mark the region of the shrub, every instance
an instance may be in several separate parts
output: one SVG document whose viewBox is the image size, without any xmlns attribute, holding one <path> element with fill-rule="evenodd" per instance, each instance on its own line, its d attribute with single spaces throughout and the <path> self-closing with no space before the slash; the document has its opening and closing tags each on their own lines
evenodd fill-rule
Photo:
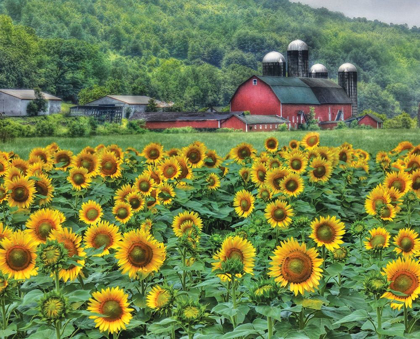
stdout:
<svg viewBox="0 0 420 339">
<path fill-rule="evenodd" d="M 56 126 L 54 122 L 48 117 L 42 117 L 36 122 L 35 127 L 35 135 L 37 136 L 44 137 L 53 136 L 55 133 L 55 128 Z"/>
<path fill-rule="evenodd" d="M 0 139 L 3 143 L 4 142 L 11 140 L 18 136 L 19 132 L 16 128 L 16 123 L 12 121 L 9 119 L 0 119 Z"/>
<path fill-rule="evenodd" d="M 341 121 L 339 122 L 338 122 L 336 127 L 334 128 L 337 129 L 347 129 L 348 127 L 346 123 L 342 121 Z"/>
<path fill-rule="evenodd" d="M 216 133 L 229 133 L 239 131 L 243 131 L 241 130 L 236 130 L 233 128 L 220 128 L 216 130 Z"/>
<path fill-rule="evenodd" d="M 280 131 L 287 131 L 288 129 L 288 128 L 287 124 L 279 124 L 277 130 Z"/>
<path fill-rule="evenodd" d="M 73 137 L 81 137 L 86 136 L 90 134 L 90 126 L 89 119 L 84 117 L 78 117 L 80 118 L 75 118 L 70 120 L 68 123 L 68 136 Z"/>
<path fill-rule="evenodd" d="M 137 120 L 133 121 L 129 121 L 127 124 L 127 129 L 130 133 L 131 134 L 143 134 L 147 132 L 147 129 L 146 129 L 141 126 L 144 126 L 144 122 L 141 120 Z"/>
<path fill-rule="evenodd" d="M 193 133 L 197 133 L 197 130 L 192 127 L 188 126 L 185 127 L 171 128 L 170 128 L 163 130 L 163 133 L 174 134 L 178 134 Z"/>
</svg>

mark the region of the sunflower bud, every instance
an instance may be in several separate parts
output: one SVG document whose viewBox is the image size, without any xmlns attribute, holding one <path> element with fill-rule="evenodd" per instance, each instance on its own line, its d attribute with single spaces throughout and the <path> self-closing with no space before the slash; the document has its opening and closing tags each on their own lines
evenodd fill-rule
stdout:
<svg viewBox="0 0 420 339">
<path fill-rule="evenodd" d="M 366 230 L 366 224 L 362 221 L 355 221 L 351 226 L 350 233 L 354 235 L 363 235 Z"/>
<path fill-rule="evenodd" d="M 250 293 L 250 297 L 252 301 L 256 304 L 263 304 L 270 305 L 271 301 L 278 297 L 278 287 L 276 283 L 272 280 L 263 279 L 257 282 L 252 289 Z"/>
<path fill-rule="evenodd" d="M 348 255 L 348 252 L 346 248 L 345 247 L 341 247 L 334 250 L 332 251 L 334 260 L 339 261 L 345 261 Z"/>
<path fill-rule="evenodd" d="M 47 240 L 46 244 L 41 243 L 38 248 L 37 264 L 41 271 L 45 273 L 50 273 L 55 272 L 63 268 L 65 264 L 68 257 L 68 252 L 64 245 L 56 240 Z"/>
<path fill-rule="evenodd" d="M 372 295 L 370 296 L 378 297 L 384 294 L 388 288 L 389 284 L 385 276 L 384 276 L 378 272 L 374 272 L 376 273 L 371 274 L 365 279 L 364 284 L 365 291 L 367 295 Z"/>
<path fill-rule="evenodd" d="M 180 301 L 177 305 L 175 312 L 175 317 L 183 326 L 187 323 L 192 325 L 205 322 L 205 316 L 206 316 L 205 312 L 206 306 L 201 304 L 197 301 L 189 300 L 187 301 Z"/>
<path fill-rule="evenodd" d="M 52 291 L 52 292 L 45 294 L 43 298 L 39 301 L 39 309 L 41 317 L 46 321 L 51 323 L 54 322 L 65 319 L 67 315 L 69 308 L 68 302 L 66 298 L 60 293 L 56 291 Z"/>
</svg>

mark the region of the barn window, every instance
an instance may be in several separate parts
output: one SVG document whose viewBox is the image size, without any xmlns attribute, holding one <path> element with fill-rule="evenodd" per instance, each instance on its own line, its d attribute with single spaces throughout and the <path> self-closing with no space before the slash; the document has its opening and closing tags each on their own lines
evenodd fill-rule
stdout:
<svg viewBox="0 0 420 339">
<path fill-rule="evenodd" d="M 267 129 L 267 125 L 265 123 L 264 128 Z"/>
<path fill-rule="evenodd" d="M 257 79 L 253 79 L 253 85 L 257 85 Z"/>
<path fill-rule="evenodd" d="M 272 125 L 270 125 L 270 129 L 272 129 Z"/>
<path fill-rule="evenodd" d="M 262 129 L 262 125 L 260 125 L 260 129 Z"/>
<path fill-rule="evenodd" d="M 292 120 L 293 124 L 295 121 L 295 117 L 293 115 Z"/>
</svg>

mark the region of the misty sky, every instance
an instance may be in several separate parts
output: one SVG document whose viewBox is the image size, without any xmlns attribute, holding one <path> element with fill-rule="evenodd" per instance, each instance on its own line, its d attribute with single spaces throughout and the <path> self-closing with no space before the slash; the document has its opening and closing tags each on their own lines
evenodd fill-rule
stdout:
<svg viewBox="0 0 420 339">
<path fill-rule="evenodd" d="M 420 27 L 420 0 L 289 0 L 292 2 L 298 2 L 312 6 L 317 8 L 324 7 L 332 11 L 336 11 L 344 13 L 347 17 L 364 17 L 370 20 L 378 20 L 386 23 L 403 24 L 408 24 L 410 27 L 415 26 Z"/>
</svg>

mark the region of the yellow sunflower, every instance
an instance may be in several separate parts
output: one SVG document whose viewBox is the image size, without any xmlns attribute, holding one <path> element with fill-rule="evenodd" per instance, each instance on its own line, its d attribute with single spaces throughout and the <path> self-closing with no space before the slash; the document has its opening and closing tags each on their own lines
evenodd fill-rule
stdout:
<svg viewBox="0 0 420 339">
<path fill-rule="evenodd" d="M 265 216 L 269 224 L 274 227 L 286 228 L 292 221 L 291 217 L 294 216 L 293 210 L 289 204 L 285 201 L 277 200 L 268 204 L 265 209 Z"/>
<path fill-rule="evenodd" d="M 191 179 L 192 177 L 192 170 L 191 166 L 188 161 L 188 159 L 184 156 L 177 156 L 176 159 L 177 160 L 181 170 L 181 174 L 179 175 L 178 180 L 187 179 Z"/>
<path fill-rule="evenodd" d="M 166 258 L 166 250 L 164 244 L 157 241 L 150 233 L 140 230 L 133 230 L 124 234 L 123 240 L 115 256 L 119 260 L 118 263 L 123 274 L 129 273 L 128 274 L 130 278 L 135 278 L 138 274 L 154 272 L 157 272 L 163 264 Z"/>
<path fill-rule="evenodd" d="M 10 207 L 28 208 L 32 203 L 34 198 L 35 190 L 35 185 L 34 181 L 25 177 L 21 177 L 10 181 L 6 181 L 6 188 L 9 193 L 8 203 Z"/>
<path fill-rule="evenodd" d="M 4 177 L 4 181 L 12 181 L 19 178 L 24 177 L 24 175 L 22 171 L 16 167 L 12 166 L 9 166 L 7 171 Z"/>
<path fill-rule="evenodd" d="M 84 237 L 84 241 L 86 248 L 94 248 L 98 249 L 104 246 L 103 252 L 97 255 L 101 256 L 109 254 L 109 249 L 116 248 L 120 247 L 121 235 L 118 227 L 106 221 L 100 221 L 100 222 L 87 228 Z"/>
<path fill-rule="evenodd" d="M 7 199 L 8 199 L 8 195 L 6 187 L 2 185 L 0 185 L 0 204 Z"/>
<path fill-rule="evenodd" d="M 154 188 L 146 199 L 146 205 L 148 209 L 152 209 L 155 206 L 161 203 L 158 195 L 159 191 L 158 188 Z"/>
<path fill-rule="evenodd" d="M 406 194 L 410 188 L 412 182 L 409 174 L 401 171 L 402 172 L 392 172 L 388 174 L 387 175 L 384 182 L 385 187 L 389 188 L 393 187 L 400 191 L 402 194 Z"/>
<path fill-rule="evenodd" d="M 282 192 L 290 196 L 297 196 L 303 192 L 304 188 L 303 180 L 301 176 L 297 174 L 290 174 L 284 178 L 281 183 Z"/>
<path fill-rule="evenodd" d="M 299 293 L 303 295 L 305 291 L 313 291 L 318 287 L 321 276 L 322 270 L 320 267 L 324 259 L 318 258 L 318 252 L 313 248 L 307 249 L 305 243 L 299 244 L 295 239 L 291 238 L 280 243 L 282 244 L 276 248 L 271 259 L 269 271 L 268 275 L 274 278 L 275 281 L 283 287 L 290 283 L 290 290 L 296 295 Z"/>
<path fill-rule="evenodd" d="M 145 146 L 141 154 L 142 156 L 146 158 L 146 162 L 149 163 L 158 163 L 162 158 L 164 154 L 162 145 L 158 143 L 149 143 L 149 144 Z"/>
<path fill-rule="evenodd" d="M 313 132 L 311 132 L 306 134 L 301 143 L 306 149 L 312 149 L 318 146 L 320 141 L 320 138 L 319 133 Z"/>
<path fill-rule="evenodd" d="M 26 161 L 22 159 L 18 158 L 14 158 L 11 162 L 11 167 L 15 167 L 19 169 L 22 173 L 24 175 L 26 175 L 27 171 L 29 167 L 29 163 Z"/>
<path fill-rule="evenodd" d="M 171 291 L 158 285 L 155 285 L 148 294 L 146 298 L 147 300 L 147 306 L 152 309 L 155 310 L 160 310 L 167 307 L 171 302 L 173 298 Z"/>
<path fill-rule="evenodd" d="M 265 182 L 268 169 L 264 163 L 257 161 L 253 163 L 251 170 L 251 181 L 257 185 L 258 186 L 264 185 Z"/>
<path fill-rule="evenodd" d="M 218 168 L 222 162 L 222 158 L 219 156 L 217 154 L 215 150 L 207 150 L 205 154 L 204 165 L 205 167 L 210 168 Z"/>
<path fill-rule="evenodd" d="M 136 192 L 135 188 L 128 184 L 126 184 L 122 186 L 115 192 L 114 200 L 115 202 L 122 201 L 126 201 L 128 195 L 132 193 Z"/>
<path fill-rule="evenodd" d="M 61 151 L 57 151 L 54 155 L 54 161 L 56 169 L 66 171 L 69 166 L 70 166 L 73 158 L 73 154 L 71 151 L 67 150 L 59 150 Z"/>
<path fill-rule="evenodd" d="M 193 225 L 202 230 L 203 225 L 202 220 L 197 212 L 192 212 L 187 211 L 179 213 L 176 217 L 175 215 L 173 222 L 172 223 L 172 227 L 174 232 L 177 237 L 182 237 L 187 229 L 183 226 L 185 222 L 190 222 L 192 223 L 191 227 Z"/>
<path fill-rule="evenodd" d="M 279 146 L 278 140 L 274 137 L 270 137 L 265 140 L 264 145 L 266 150 L 271 153 L 276 153 L 278 149 L 278 144 Z"/>
<path fill-rule="evenodd" d="M 111 145 L 106 147 L 106 152 L 111 152 L 119 159 L 123 160 L 124 156 L 124 152 L 123 151 L 118 145 L 114 144 Z"/>
<path fill-rule="evenodd" d="M 291 152 L 286 155 L 287 163 L 288 168 L 293 172 L 298 173 L 304 173 L 306 169 L 307 165 L 307 160 L 304 154 L 297 150 Z"/>
<path fill-rule="evenodd" d="M 265 201 L 271 200 L 273 193 L 269 187 L 265 185 L 263 185 L 259 187 L 257 197 Z"/>
<path fill-rule="evenodd" d="M 37 180 L 35 180 L 35 184 L 36 194 L 40 195 L 45 197 L 39 200 L 39 203 L 41 206 L 47 204 L 51 202 L 53 197 L 54 188 L 52 184 L 52 180 L 49 178 L 44 174 L 38 174 L 37 176 Z"/>
<path fill-rule="evenodd" d="M 137 177 L 134 185 L 135 189 L 145 196 L 149 196 L 154 188 L 155 188 L 155 184 L 154 180 L 148 175 L 146 174 L 142 174 Z"/>
<path fill-rule="evenodd" d="M 56 240 L 64 246 L 67 250 L 67 254 L 70 259 L 74 256 L 81 257 L 85 257 L 86 255 L 81 246 L 81 236 L 76 234 L 69 228 L 64 228 L 60 230 L 53 230 L 50 234 L 49 240 Z M 74 281 L 77 277 L 81 271 L 86 261 L 82 259 L 77 259 L 76 261 L 77 265 L 73 265 L 73 264 L 66 268 L 62 268 L 59 272 L 59 278 L 66 282 L 69 280 Z"/>
<path fill-rule="evenodd" d="M 379 213 L 379 217 L 383 220 L 392 220 L 395 218 L 397 211 L 397 207 L 395 207 L 391 204 L 387 204 L 387 205 L 382 206 Z"/>
<path fill-rule="evenodd" d="M 236 213 L 241 217 L 245 218 L 249 216 L 252 212 L 254 209 L 254 203 L 255 199 L 253 195 L 249 191 L 245 190 L 241 190 L 236 193 L 233 201 L 233 205 L 235 208 Z"/>
<path fill-rule="evenodd" d="M 164 180 L 164 179 L 161 173 L 158 168 L 153 165 L 149 165 L 147 169 L 144 171 L 143 171 L 142 175 L 145 175 L 149 177 L 155 181 L 153 182 L 157 185 L 160 185 Z"/>
<path fill-rule="evenodd" d="M 417 170 L 411 174 L 411 189 L 418 195 L 416 196 L 420 198 L 420 170 Z"/>
<path fill-rule="evenodd" d="M 72 167 L 81 168 L 81 167 L 86 169 L 87 171 L 88 176 L 92 177 L 97 175 L 99 170 L 99 164 L 97 155 L 84 151 L 81 152 L 72 159 Z"/>
<path fill-rule="evenodd" d="M 0 242 L 5 238 L 10 238 L 10 237 L 12 234 L 13 233 L 11 229 L 9 229 L 6 225 L 5 227 L 1 221 L 0 223 Z"/>
<path fill-rule="evenodd" d="M 369 250 L 374 249 L 374 250 L 386 248 L 389 246 L 390 233 L 380 226 L 369 231 L 370 235 L 370 236 L 364 243 L 367 250 Z"/>
<path fill-rule="evenodd" d="M 175 192 L 171 184 L 166 183 L 158 187 L 158 191 L 157 196 L 159 197 L 159 201 L 163 202 L 164 205 L 168 205 L 168 204 L 172 203 L 173 199 L 175 196 Z"/>
<path fill-rule="evenodd" d="M 269 169 L 279 168 L 282 166 L 282 162 L 279 159 L 275 158 L 270 158 L 268 162 L 268 165 Z"/>
<path fill-rule="evenodd" d="M 256 151 L 252 145 L 248 143 L 242 143 L 231 149 L 230 153 L 230 157 L 237 162 L 241 164 L 244 164 L 246 159 L 251 159 L 255 157 Z"/>
<path fill-rule="evenodd" d="M 399 258 L 395 261 L 388 263 L 382 274 L 385 275 L 390 283 L 389 290 L 382 295 L 382 298 L 386 298 L 391 300 L 398 301 L 398 303 L 392 302 L 391 307 L 395 309 L 399 309 L 404 305 L 407 307 L 412 307 L 412 302 L 417 299 L 420 292 L 420 263 L 410 258 L 401 259 L 403 258 Z M 392 291 L 400 292 L 405 295 L 395 295 Z"/>
<path fill-rule="evenodd" d="M 132 313 L 133 309 L 129 308 L 128 295 L 124 293 L 124 291 L 118 287 L 104 289 L 103 290 L 92 293 L 93 298 L 89 299 L 87 310 L 97 315 L 93 315 L 88 318 L 95 320 L 95 327 L 98 327 L 101 332 L 117 333 L 123 329 L 124 331 L 132 318 Z"/>
<path fill-rule="evenodd" d="M 405 257 L 409 257 L 414 256 L 418 254 L 420 250 L 420 241 L 418 233 L 413 230 L 409 228 L 399 229 L 399 233 L 395 236 L 393 240 L 396 247 L 394 250 L 397 254 L 401 254 Z"/>
<path fill-rule="evenodd" d="M 0 269 L 3 274 L 5 274 L 14 279 L 28 279 L 32 276 L 37 275 L 37 268 L 35 267 L 36 261 L 36 251 L 37 243 L 32 240 L 25 232 L 17 231 L 7 238 L 3 238 L 0 243 Z"/>
<path fill-rule="evenodd" d="M 44 164 L 48 164 L 51 161 L 49 152 L 46 149 L 42 148 L 36 148 L 32 149 L 29 155 L 29 158 L 36 157 L 38 157 Z"/>
<path fill-rule="evenodd" d="M 176 159 L 176 158 L 172 157 L 164 160 L 158 165 L 158 168 L 163 179 L 165 181 L 173 179 L 177 179 L 180 176 L 181 172 L 180 168 Z"/>
<path fill-rule="evenodd" d="M 169 157 L 175 157 L 179 156 L 180 152 L 181 151 L 177 148 L 173 148 L 171 149 L 167 151 L 166 150 L 166 155 Z"/>
<path fill-rule="evenodd" d="M 300 142 L 296 140 L 295 141 L 294 139 L 290 141 L 289 144 L 289 148 L 294 149 L 298 149 L 300 145 Z"/>
<path fill-rule="evenodd" d="M 207 176 L 206 181 L 208 183 L 207 188 L 210 190 L 217 190 L 220 186 L 220 179 L 218 175 L 214 173 L 211 173 Z"/>
<path fill-rule="evenodd" d="M 313 169 L 309 171 L 309 181 L 314 182 L 324 183 L 328 181 L 330 178 L 332 174 L 332 164 L 320 157 L 316 157 L 318 158 L 313 159 L 310 165 Z"/>
<path fill-rule="evenodd" d="M 204 162 L 206 158 L 206 147 L 201 143 L 194 143 L 182 149 L 182 153 L 185 157 L 190 165 L 194 168 L 201 168 L 204 164 Z"/>
<path fill-rule="evenodd" d="M 114 206 L 112 210 L 112 212 L 114 215 L 115 219 L 124 224 L 128 222 L 133 215 L 133 212 L 130 204 L 126 202 L 117 202 Z"/>
<path fill-rule="evenodd" d="M 99 157 L 99 174 L 104 178 L 108 177 L 113 178 L 118 178 L 122 176 L 121 170 L 121 166 L 123 162 L 123 160 L 122 159 L 117 157 L 113 152 L 109 151 L 104 151 Z"/>
<path fill-rule="evenodd" d="M 142 195 L 138 192 L 131 192 L 126 196 L 125 201 L 127 201 L 130 205 L 132 209 L 133 212 L 137 212 L 143 209 L 145 204 L 145 201 Z"/>
<path fill-rule="evenodd" d="M 400 153 L 405 150 L 410 150 L 414 147 L 412 143 L 407 141 L 402 141 L 391 151 L 395 153 Z"/>
<path fill-rule="evenodd" d="M 382 208 L 383 207 L 391 203 L 391 199 L 389 193 L 387 189 L 381 185 L 379 185 L 371 191 L 368 195 L 365 202 L 365 209 L 368 214 L 373 215 L 373 216 L 378 214 Z"/>
<path fill-rule="evenodd" d="M 88 175 L 88 171 L 86 168 L 80 167 L 76 167 L 71 169 L 70 169 L 68 178 L 67 179 L 72 185 L 75 190 L 80 190 L 89 187 L 91 181 L 91 177 Z"/>
<path fill-rule="evenodd" d="M 345 233 L 345 226 L 343 222 L 342 222 L 334 216 L 329 216 L 325 217 L 321 217 L 318 219 L 316 219 L 311 223 L 312 233 L 309 237 L 314 240 L 318 247 L 324 246 L 330 251 L 339 248 L 341 243 L 343 243 L 342 238 Z"/>
<path fill-rule="evenodd" d="M 250 178 L 250 169 L 246 167 L 244 167 L 239 170 L 239 174 L 242 179 L 246 184 Z"/>
<path fill-rule="evenodd" d="M 100 220 L 103 215 L 103 211 L 101 205 L 93 200 L 90 200 L 82 204 L 81 209 L 79 212 L 79 219 L 89 225 L 91 225 L 95 224 Z"/>
<path fill-rule="evenodd" d="M 9 167 L 9 163 L 7 159 L 6 159 L 0 155 L 0 177 L 3 177 L 6 173 Z"/>
<path fill-rule="evenodd" d="M 45 243 L 50 234 L 52 230 L 62 230 L 61 222 L 62 224 L 60 215 L 57 210 L 49 209 L 41 209 L 31 214 L 26 224 L 26 228 L 28 229 L 28 233 L 33 240 L 38 243 Z"/>
<path fill-rule="evenodd" d="M 283 168 L 275 168 L 269 170 L 266 175 L 266 179 L 265 183 L 276 195 L 276 193 L 280 193 L 282 191 L 281 184 L 285 177 L 289 175 L 290 173 L 291 172 L 287 169 Z"/>
<path fill-rule="evenodd" d="M 223 263 L 230 259 L 235 259 L 241 261 L 243 265 L 242 271 L 249 274 L 253 275 L 253 271 L 255 263 L 256 250 L 253 246 L 250 241 L 239 236 L 228 236 L 223 242 L 221 248 L 212 258 L 217 261 L 212 264 L 212 270 L 221 270 L 223 266 Z M 231 278 L 230 274 L 227 273 L 226 275 L 218 275 L 223 280 L 230 280 Z"/>
</svg>

